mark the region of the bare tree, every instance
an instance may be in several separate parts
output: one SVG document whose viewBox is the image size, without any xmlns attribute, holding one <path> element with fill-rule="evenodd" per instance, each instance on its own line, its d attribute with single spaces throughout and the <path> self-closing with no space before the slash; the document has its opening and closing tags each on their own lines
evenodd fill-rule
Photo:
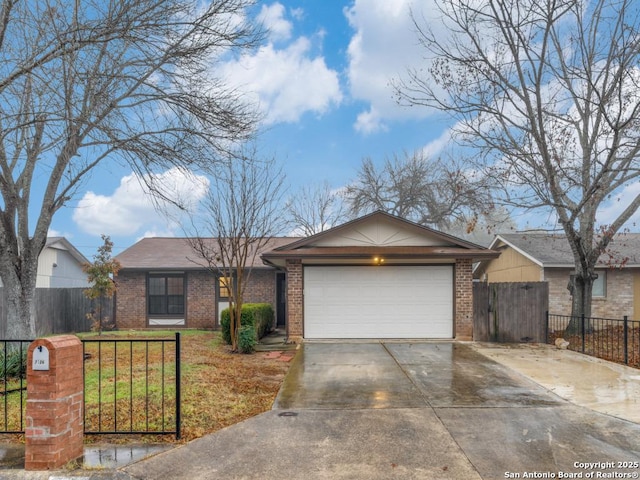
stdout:
<svg viewBox="0 0 640 480">
<path fill-rule="evenodd" d="M 305 236 L 310 236 L 331 228 L 347 220 L 347 210 L 344 203 L 342 192 L 334 189 L 326 181 L 318 185 L 305 185 L 287 201 L 285 208 L 288 216 L 289 227 L 295 232 Z"/>
<path fill-rule="evenodd" d="M 274 235 L 281 233 L 285 218 L 280 214 L 284 176 L 273 160 L 263 161 L 256 158 L 256 151 L 252 149 L 230 157 L 215 177 L 199 218 L 194 219 L 192 227 L 195 233 L 187 238 L 194 252 L 193 261 L 207 269 L 220 280 L 229 293 L 230 331 L 233 351 L 238 351 L 238 335 L 241 325 L 241 315 L 244 293 L 250 277 L 252 264 Z"/>
<path fill-rule="evenodd" d="M 481 179 L 474 177 L 472 173 L 459 169 L 453 159 L 446 164 L 440 159 L 432 160 L 419 153 L 411 155 L 406 154 L 402 157 L 387 158 L 381 168 L 376 167 L 370 158 L 364 158 L 355 181 L 346 187 L 345 195 L 352 215 L 357 216 L 379 210 L 422 224 L 444 229 L 458 222 L 472 222 L 479 211 L 489 207 L 491 197 L 488 189 L 482 187 Z"/>
<path fill-rule="evenodd" d="M 26 2 L 3 0 L 0 6 L 0 271 L 6 292 L 9 338 L 26 338 L 35 336 L 34 303 L 37 261 L 54 214 L 70 201 L 86 176 L 99 165 L 108 161 L 127 165 L 149 182 L 155 177 L 144 174 L 175 166 L 188 168 L 207 167 L 218 152 L 225 151 L 231 143 L 245 138 L 254 126 L 254 114 L 242 97 L 216 76 L 213 66 L 225 55 L 255 46 L 262 33 L 246 22 L 245 10 L 252 0 L 214 0 L 204 3 L 193 0 L 148 0 L 108 1 L 99 0 Z"/>
<path fill-rule="evenodd" d="M 422 105 L 450 113 L 457 122 L 455 132 L 462 145 L 474 147 L 479 154 L 476 165 L 483 168 L 502 190 L 504 203 L 521 208 L 546 210 L 556 217 L 567 237 L 574 256 L 573 315 L 590 315 L 594 269 L 598 259 L 615 235 L 640 205 L 640 195 L 630 193 L 615 218 L 607 224 L 598 223 L 598 210 L 605 202 L 636 182 L 639 174 L 640 132 L 640 35 L 638 11 L 635 0 L 598 0 L 591 2 L 576 0 L 482 0 L 442 0 L 437 3 L 442 19 L 438 23 L 449 27 L 449 36 L 436 33 L 430 26 L 414 15 L 414 23 L 430 64 L 428 68 L 410 70 L 406 79 L 395 85 L 400 101 L 412 105 Z"/>
</svg>

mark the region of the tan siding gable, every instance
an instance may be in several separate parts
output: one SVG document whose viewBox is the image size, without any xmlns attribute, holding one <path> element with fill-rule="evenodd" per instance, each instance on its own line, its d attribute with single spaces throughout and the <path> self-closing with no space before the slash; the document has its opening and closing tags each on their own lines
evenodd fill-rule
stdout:
<svg viewBox="0 0 640 480">
<path fill-rule="evenodd" d="M 445 242 L 440 238 L 425 231 L 418 231 L 413 227 L 403 225 L 384 217 L 380 218 L 374 217 L 365 222 L 355 223 L 351 227 L 336 231 L 333 236 L 320 238 L 318 242 L 313 243 L 313 246 L 320 247 L 370 246 L 453 246 L 453 244 Z"/>
<path fill-rule="evenodd" d="M 496 259 L 491 260 L 487 262 L 480 279 L 490 282 L 536 282 L 544 280 L 542 268 L 531 260 L 526 257 L 512 248 L 501 244 L 494 247 L 495 250 L 501 251 L 501 255 Z"/>
</svg>

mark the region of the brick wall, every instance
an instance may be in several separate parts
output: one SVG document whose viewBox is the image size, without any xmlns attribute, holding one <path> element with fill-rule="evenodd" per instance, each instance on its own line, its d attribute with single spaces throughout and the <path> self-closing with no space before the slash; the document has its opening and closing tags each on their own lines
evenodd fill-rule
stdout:
<svg viewBox="0 0 640 480">
<path fill-rule="evenodd" d="M 473 333 L 473 289 L 472 264 L 470 259 L 457 259 L 455 266 L 455 338 L 459 340 L 471 340 Z"/>
<path fill-rule="evenodd" d="M 300 259 L 287 260 L 287 336 L 289 341 L 294 342 L 301 342 L 303 335 L 303 271 L 302 264 Z"/>
<path fill-rule="evenodd" d="M 606 269 L 606 297 L 602 298 L 596 297 L 592 299 L 592 316 L 606 318 L 622 318 L 626 315 L 632 318 L 634 313 L 633 290 L 633 270 L 624 269 Z M 545 269 L 545 280 L 549 282 L 549 311 L 554 314 L 565 315 L 571 315 L 571 296 L 567 287 L 572 269 Z"/>
<path fill-rule="evenodd" d="M 115 278 L 117 290 L 116 305 L 116 324 L 118 329 L 143 329 L 148 327 L 147 316 L 146 293 L 147 272 L 131 272 L 125 271 L 119 273 Z M 185 275 L 186 285 L 186 295 L 185 328 L 215 328 L 219 326 L 217 320 L 216 277 L 209 272 L 189 272 Z M 276 298 L 276 292 L 275 269 L 257 269 L 251 273 L 245 293 L 244 301 L 248 303 L 270 303 L 275 306 Z"/>
<path fill-rule="evenodd" d="M 118 329 L 139 329 L 147 327 L 146 312 L 146 272 L 120 272 L 115 276 L 116 290 L 116 325 Z"/>
<path fill-rule="evenodd" d="M 246 287 L 244 301 L 246 303 L 270 303 L 275 309 L 276 301 L 276 271 L 273 269 L 255 269 L 250 272 L 249 282 Z"/>
<path fill-rule="evenodd" d="M 217 327 L 216 314 L 216 279 L 211 272 L 189 272 L 186 276 L 186 327 L 191 328 L 211 329 Z"/>
</svg>

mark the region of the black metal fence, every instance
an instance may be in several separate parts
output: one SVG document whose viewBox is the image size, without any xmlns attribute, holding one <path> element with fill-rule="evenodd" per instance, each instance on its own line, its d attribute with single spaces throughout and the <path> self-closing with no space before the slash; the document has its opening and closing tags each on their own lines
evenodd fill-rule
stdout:
<svg viewBox="0 0 640 480">
<path fill-rule="evenodd" d="M 568 349 L 576 351 L 607 360 L 640 368 L 640 321 L 630 320 L 626 316 L 622 319 L 612 319 L 580 316 L 576 317 L 547 313 L 547 343 L 554 343 L 559 337 L 569 342 Z"/>
<path fill-rule="evenodd" d="M 84 428 L 86 434 L 175 434 L 179 440 L 181 428 L 180 345 L 180 333 L 176 333 L 174 339 L 83 339 L 84 358 L 85 408 Z"/>
<path fill-rule="evenodd" d="M 86 434 L 138 434 L 147 435 L 174 434 L 179 440 L 181 429 L 181 396 L 180 333 L 176 333 L 173 339 L 83 339 L 84 367 L 84 430 Z M 3 386 L 0 390 L 1 399 L 0 406 L 0 433 L 25 433 L 24 416 L 27 396 L 26 387 L 26 358 L 30 340 L 2 340 L 0 344 L 0 376 L 3 380 Z"/>
<path fill-rule="evenodd" d="M 26 405 L 26 360 L 28 347 L 32 340 L 0 340 L 0 378 L 3 382 L 0 391 L 1 400 L 0 405 L 1 420 L 0 427 L 0 433 L 24 433 L 24 413 Z"/>
</svg>

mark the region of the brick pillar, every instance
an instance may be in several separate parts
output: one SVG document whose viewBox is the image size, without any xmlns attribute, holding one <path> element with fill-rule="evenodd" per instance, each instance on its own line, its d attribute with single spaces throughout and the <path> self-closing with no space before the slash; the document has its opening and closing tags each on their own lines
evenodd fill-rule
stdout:
<svg viewBox="0 0 640 480">
<path fill-rule="evenodd" d="M 302 341 L 303 335 L 303 271 L 302 264 L 300 259 L 287 260 L 287 311 L 286 328 L 288 341 L 294 343 L 298 343 Z"/>
<path fill-rule="evenodd" d="M 471 259 L 457 259 L 455 266 L 455 338 L 458 340 L 473 340 L 473 289 L 472 266 Z"/>
<path fill-rule="evenodd" d="M 83 351 L 81 342 L 76 336 L 65 335 L 36 340 L 28 347 L 27 384 L 25 466 L 25 470 L 46 470 L 57 469 L 83 455 Z M 45 364 L 48 352 L 48 365 Z M 34 365 L 34 354 L 37 360 Z"/>
</svg>

